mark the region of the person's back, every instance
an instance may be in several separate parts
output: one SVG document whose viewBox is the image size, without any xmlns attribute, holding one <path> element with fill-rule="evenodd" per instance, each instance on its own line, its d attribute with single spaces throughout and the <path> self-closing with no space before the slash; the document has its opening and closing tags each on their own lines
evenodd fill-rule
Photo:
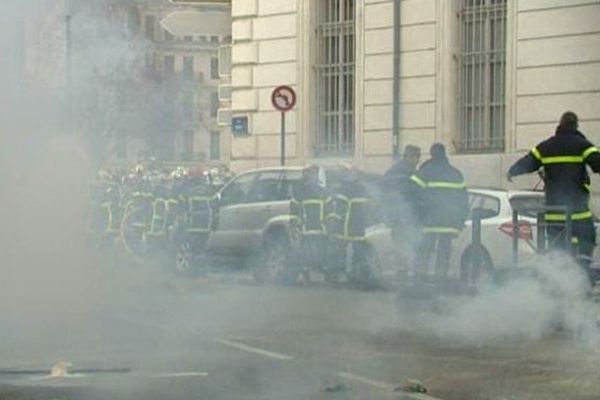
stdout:
<svg viewBox="0 0 600 400">
<path fill-rule="evenodd" d="M 450 164 L 443 145 L 436 142 L 431 148 L 431 159 L 425 162 L 411 178 L 415 187 L 419 188 L 418 195 L 423 228 L 422 233 L 422 240 L 418 250 L 416 263 L 417 272 L 423 279 L 427 279 L 429 263 L 432 254 L 436 254 L 436 274 L 439 281 L 443 282 L 447 277 L 451 252 L 451 243 L 458 233 L 463 229 L 468 210 L 468 197 L 462 173 Z"/>
<path fill-rule="evenodd" d="M 421 155 L 421 151 L 419 147 L 412 145 L 407 145 L 405 149 L 404 148 L 403 158 L 399 160 L 386 171 L 383 178 L 384 189 L 387 193 L 392 192 L 398 194 L 405 194 L 410 186 L 409 181 L 412 174 L 416 171 Z"/>
<path fill-rule="evenodd" d="M 600 152 L 575 128 L 566 128 L 558 127 L 556 135 L 538 144 L 531 153 L 535 160 L 526 159 L 517 163 L 510 169 L 509 174 L 515 176 L 543 167 L 546 198 L 546 204 L 553 206 L 569 206 L 574 213 L 587 211 L 589 199 L 589 187 L 590 179 L 586 167 L 587 162 L 595 172 L 600 172 Z"/>
<path fill-rule="evenodd" d="M 592 283 L 598 279 L 590 268 L 591 260 L 596 239 L 596 235 L 592 213 L 589 208 L 590 190 L 590 180 L 587 170 L 588 165 L 596 173 L 600 173 L 600 152 L 578 129 L 578 116 L 572 112 L 566 112 L 562 115 L 554 136 L 538 144 L 530 152 L 520 159 L 509 169 L 507 177 L 510 181 L 512 177 L 535 171 L 543 168 L 544 174 L 546 205 L 551 206 L 566 206 L 571 214 L 573 238 L 578 245 L 578 258 L 580 263 L 587 272 Z M 545 213 L 547 236 L 551 245 L 557 248 L 571 247 L 570 243 L 566 245 L 564 223 L 567 217 L 565 211 L 557 210 L 551 210 Z"/>
<path fill-rule="evenodd" d="M 462 173 L 450 164 L 446 157 L 429 160 L 422 165 L 413 179 L 420 180 L 421 186 L 425 189 L 421 194 L 420 213 L 425 230 L 430 230 L 449 231 L 454 230 L 457 234 L 463 227 L 467 212 L 467 194 Z"/>
</svg>

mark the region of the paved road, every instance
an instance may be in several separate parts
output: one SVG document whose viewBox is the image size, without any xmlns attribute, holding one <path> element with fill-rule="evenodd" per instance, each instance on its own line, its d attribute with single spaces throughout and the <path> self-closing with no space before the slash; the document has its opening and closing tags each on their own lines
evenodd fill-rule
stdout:
<svg viewBox="0 0 600 400">
<path fill-rule="evenodd" d="M 424 301 L 400 301 L 395 294 L 314 287 L 281 288 L 234 283 L 231 279 L 215 277 L 190 281 L 158 276 L 151 280 L 118 280 L 102 289 L 102 299 L 90 302 L 85 297 L 77 307 L 11 313 L 1 320 L 0 369 L 45 370 L 60 360 L 72 362 L 73 377 L 50 379 L 44 374 L 0 374 L 0 398 L 26 398 L 229 399 L 413 399 L 393 390 L 411 379 L 419 380 L 429 391 L 429 395 L 444 399 L 600 399 L 600 357 L 594 328 L 580 331 L 579 338 L 569 329 L 546 333 L 547 323 L 539 314 L 550 315 L 545 308 L 529 307 L 521 303 L 495 304 L 505 300 L 501 296 L 479 299 L 442 299 L 435 304 Z M 127 373 L 77 372 L 82 370 L 99 370 L 126 367 Z"/>
</svg>

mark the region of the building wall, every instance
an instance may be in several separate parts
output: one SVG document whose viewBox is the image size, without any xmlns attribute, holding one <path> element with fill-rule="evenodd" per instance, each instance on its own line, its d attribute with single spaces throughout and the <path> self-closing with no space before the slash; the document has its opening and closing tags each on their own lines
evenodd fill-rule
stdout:
<svg viewBox="0 0 600 400">
<path fill-rule="evenodd" d="M 303 0 L 287 0 L 269 1 L 248 0 L 232 2 L 232 70 L 231 74 L 233 115 L 247 115 L 251 134 L 247 137 L 233 138 L 231 148 L 231 161 L 239 169 L 275 164 L 279 161 L 279 150 L 280 115 L 271 107 L 270 94 L 272 89 L 281 84 L 286 84 L 298 89 L 299 76 L 302 67 L 299 44 L 301 38 L 298 22 L 303 6 Z M 287 114 L 286 129 L 288 134 L 286 144 L 286 152 L 291 161 L 297 161 L 299 154 L 299 139 L 297 135 L 297 113 L 301 106 Z"/>
<path fill-rule="evenodd" d="M 218 76 L 211 76 L 211 60 L 217 58 L 219 47 L 231 41 L 229 35 L 222 35 L 223 31 L 229 32 L 231 28 L 224 29 L 218 26 L 218 32 L 199 35 L 190 33 L 190 39 L 185 40 L 183 34 L 175 35 L 170 38 L 160 22 L 174 11 L 196 13 L 195 7 L 175 6 L 165 2 L 150 2 L 139 6 L 141 21 L 140 34 L 143 38 L 146 31 L 146 16 L 153 16 L 155 37 L 149 39 L 155 44 L 151 48 L 149 56 L 157 72 L 161 75 L 165 73 L 165 57 L 174 56 L 174 75 L 181 75 L 184 68 L 184 57 L 193 57 L 194 61 L 193 70 L 193 78 L 186 83 L 183 89 L 193 91 L 194 105 L 193 112 L 195 116 L 193 121 L 184 121 L 180 132 L 173 132 L 175 144 L 175 158 L 181 158 L 184 153 L 189 152 L 193 153 L 193 160 L 220 163 L 228 162 L 229 128 L 223 132 L 223 127 L 218 125 L 216 115 L 212 115 L 211 109 L 213 108 L 211 97 L 218 94 L 220 80 Z M 220 156 L 218 160 L 211 160 L 211 132 L 220 132 Z M 184 32 L 189 28 L 193 29 L 188 18 L 181 18 L 179 24 L 172 22 L 168 23 L 178 32 Z M 193 147 L 190 148 L 184 137 L 184 131 L 193 131 Z M 217 11 L 229 15 L 229 8 Z M 178 101 L 182 100 L 181 96 Z"/>
<path fill-rule="evenodd" d="M 506 129 L 506 150 L 502 153 L 480 154 L 456 154 L 453 144 L 458 132 L 457 104 L 458 100 L 456 55 L 458 51 L 457 0 L 401 0 L 401 38 L 400 131 L 402 144 L 418 144 L 426 151 L 433 141 L 445 142 L 452 156 L 453 162 L 462 169 L 471 185 L 505 186 L 504 174 L 509 164 L 543 138 L 552 134 L 560 114 L 567 109 L 580 114 L 582 131 L 595 141 L 600 141 L 600 2 L 593 0 L 516 0 L 507 2 Z M 300 164 L 308 162 L 333 163 L 338 159 L 313 159 L 310 150 L 311 96 L 314 91 L 311 60 L 312 48 L 311 6 L 318 0 L 232 0 L 233 36 L 232 61 L 233 115 L 249 115 L 251 135 L 232 139 L 231 153 L 233 170 L 278 163 L 280 117 L 270 106 L 270 92 L 278 84 L 288 84 L 297 89 L 299 100 L 295 110 L 288 115 L 288 155 L 291 163 Z M 351 164 L 382 172 L 392 161 L 393 0 L 356 0 L 356 115 L 357 137 L 356 153 Z M 523 178 L 517 184 L 526 187 L 535 182 L 535 178 Z"/>
</svg>

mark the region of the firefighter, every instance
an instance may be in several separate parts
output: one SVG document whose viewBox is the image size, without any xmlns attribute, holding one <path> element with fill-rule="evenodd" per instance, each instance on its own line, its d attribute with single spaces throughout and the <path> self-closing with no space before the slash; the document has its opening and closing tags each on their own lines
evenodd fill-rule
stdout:
<svg viewBox="0 0 600 400">
<path fill-rule="evenodd" d="M 561 116 L 555 135 L 537 145 L 527 154 L 510 167 L 506 178 L 511 181 L 512 177 L 536 171 L 542 169 L 545 183 L 545 200 L 547 206 L 559 206 L 566 207 L 571 211 L 573 240 L 577 247 L 577 255 L 578 261 L 587 274 L 592 284 L 599 278 L 593 275 L 590 268 L 596 237 L 592 213 L 589 208 L 590 192 L 590 180 L 586 166 L 590 166 L 593 172 L 600 173 L 600 152 L 578 129 L 578 118 L 575 113 L 568 111 Z M 553 226 L 547 226 L 547 237 L 552 247 L 565 249 L 564 226 L 566 215 L 562 212 L 547 212 L 544 219 Z"/>
<path fill-rule="evenodd" d="M 445 281 L 448 271 L 452 240 L 462 231 L 468 212 L 468 195 L 462 173 L 450 164 L 443 144 L 436 143 L 430 149 L 431 159 L 427 160 L 410 178 L 417 190 L 419 201 L 419 213 L 422 225 L 422 237 L 416 259 L 417 273 L 423 280 L 428 274 L 428 267 L 431 255 L 435 253 L 436 257 L 435 266 L 436 279 L 441 283 Z"/>
<path fill-rule="evenodd" d="M 295 218 L 300 236 L 300 245 L 301 253 L 297 259 L 302 264 L 297 267 L 308 282 L 311 268 L 323 271 L 326 258 L 327 242 L 325 223 L 325 209 L 328 198 L 324 171 L 316 165 L 310 165 L 304 169 L 301 183 L 293 189 L 292 216 Z"/>
<path fill-rule="evenodd" d="M 410 176 L 416 172 L 421 156 L 421 149 L 417 146 L 411 145 L 407 145 L 404 150 L 402 159 L 395 163 L 384 175 L 386 181 L 399 187 L 403 186 L 404 180 L 410 179 Z"/>
<path fill-rule="evenodd" d="M 382 192 L 384 199 L 385 209 L 384 211 L 387 217 L 387 223 L 391 230 L 392 237 L 398 246 L 403 246 L 410 243 L 419 233 L 414 231 L 418 226 L 418 222 L 414 217 L 416 213 L 416 198 L 413 186 L 410 179 L 412 175 L 416 172 L 421 156 L 421 149 L 413 145 L 407 145 L 404 149 L 403 158 L 396 163 L 384 174 Z M 403 249 L 404 253 L 408 249 Z"/>
<path fill-rule="evenodd" d="M 371 215 L 370 209 L 371 201 L 367 188 L 361 180 L 359 175 L 359 171 L 347 164 L 342 164 L 342 178 L 340 183 L 326 203 L 326 223 L 329 240 L 327 272 L 330 276 L 325 275 L 331 281 L 336 282 L 342 274 L 346 274 L 351 282 L 368 286 L 370 275 L 366 269 L 365 256 L 365 231 L 369 224 Z M 349 259 L 351 265 L 346 265 Z"/>
</svg>

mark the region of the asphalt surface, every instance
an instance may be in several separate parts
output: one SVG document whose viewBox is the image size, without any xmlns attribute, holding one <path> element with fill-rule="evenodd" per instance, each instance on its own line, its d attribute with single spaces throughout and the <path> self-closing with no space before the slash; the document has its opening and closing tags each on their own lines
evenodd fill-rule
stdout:
<svg viewBox="0 0 600 400">
<path fill-rule="evenodd" d="M 471 298 L 441 299 L 435 304 L 426 300 L 401 299 L 393 292 L 364 292 L 318 285 L 309 287 L 278 287 L 248 284 L 242 273 L 237 280 L 228 275 L 188 280 L 159 275 L 143 280 L 139 274 L 124 274 L 89 298 L 80 298 L 77 307 L 69 307 L 70 299 L 54 310 L 42 307 L 9 313 L 0 321 L 0 399 L 324 399 L 428 399 L 432 397 L 398 391 L 398 387 L 415 387 L 414 379 L 428 390 L 428 396 L 441 399 L 505 399 L 600 399 L 600 351 L 594 329 L 583 332 L 566 329 L 559 323 L 530 325 L 540 308 L 512 322 L 504 309 L 485 308 Z M 50 368 L 60 360 L 72 363 L 66 377 L 50 377 Z M 482 308 L 475 313 L 459 312 L 455 320 L 447 317 L 453 308 L 472 310 L 470 303 Z M 517 322 L 520 328 L 506 329 Z M 495 312 L 500 320 L 488 318 Z"/>
</svg>

